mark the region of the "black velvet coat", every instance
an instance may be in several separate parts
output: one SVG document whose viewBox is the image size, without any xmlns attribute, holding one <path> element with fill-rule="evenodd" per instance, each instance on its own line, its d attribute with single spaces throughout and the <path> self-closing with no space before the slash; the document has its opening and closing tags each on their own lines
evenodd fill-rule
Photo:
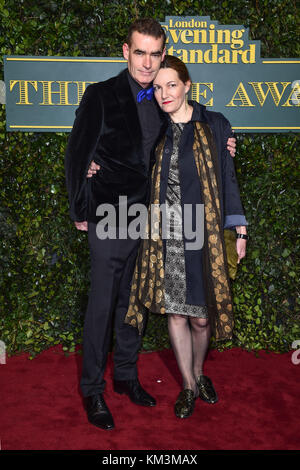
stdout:
<svg viewBox="0 0 300 470">
<path fill-rule="evenodd" d="M 76 111 L 76 117 L 68 143 L 65 162 L 66 180 L 70 206 L 70 218 L 75 221 L 84 221 L 97 222 L 96 211 L 99 204 L 109 203 L 117 207 L 120 195 L 127 196 L 129 205 L 136 203 L 146 203 L 149 197 L 150 183 L 150 175 L 145 163 L 142 146 L 142 132 L 137 113 L 136 104 L 128 80 L 128 73 L 126 69 L 117 76 L 102 82 L 89 85 L 84 94 L 79 107 Z M 92 178 L 86 178 L 89 165 L 92 159 L 102 167 Z M 165 119 L 163 114 L 160 110 L 160 115 L 163 133 Z"/>
</svg>

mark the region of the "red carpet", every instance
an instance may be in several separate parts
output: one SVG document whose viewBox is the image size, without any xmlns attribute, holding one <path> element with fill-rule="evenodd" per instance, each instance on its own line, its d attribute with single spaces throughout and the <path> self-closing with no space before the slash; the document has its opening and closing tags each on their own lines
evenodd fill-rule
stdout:
<svg viewBox="0 0 300 470">
<path fill-rule="evenodd" d="M 156 397 L 158 404 L 155 408 L 138 407 L 130 402 L 128 398 L 112 392 L 110 359 L 106 376 L 107 382 L 106 400 L 113 414 L 116 428 L 110 431 L 103 431 L 92 426 L 87 421 L 78 386 L 81 364 L 81 356 L 77 354 L 65 356 L 59 346 L 44 352 L 32 361 L 24 354 L 7 359 L 6 365 L 0 365 L 0 434 L 2 450 L 294 450 L 299 449 L 300 440 L 299 429 L 299 387 L 300 365 L 294 365 L 291 360 L 292 353 L 280 354 L 260 352 L 258 357 L 251 353 L 237 349 L 220 352 L 214 350 L 209 353 L 205 373 L 212 378 L 219 396 L 219 402 L 213 406 L 197 400 L 194 414 L 191 418 L 182 420 L 175 418 L 173 411 L 173 404 L 180 390 L 180 380 L 172 351 L 141 354 L 139 361 L 140 380 L 146 389 Z"/>
</svg>

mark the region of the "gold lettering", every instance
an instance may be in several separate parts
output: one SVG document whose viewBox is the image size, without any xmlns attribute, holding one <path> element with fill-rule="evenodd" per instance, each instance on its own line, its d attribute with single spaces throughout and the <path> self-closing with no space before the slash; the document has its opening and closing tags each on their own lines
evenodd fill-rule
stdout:
<svg viewBox="0 0 300 470">
<path fill-rule="evenodd" d="M 29 102 L 28 91 L 28 85 L 29 83 L 33 87 L 36 92 L 37 90 L 37 81 L 25 80 L 10 80 L 10 91 L 12 91 L 14 87 L 18 82 L 19 84 L 19 102 L 15 103 L 18 105 L 31 105 L 34 103 Z"/>
<path fill-rule="evenodd" d="M 43 90 L 43 101 L 40 105 L 71 105 L 73 104 L 69 103 L 68 96 L 68 85 L 73 82 L 69 81 L 40 81 L 38 82 L 42 84 Z M 54 94 L 59 96 L 59 103 L 53 103 L 52 99 Z M 59 85 L 59 90 L 53 90 L 52 88 L 52 84 L 54 83 L 58 83 Z"/>
<path fill-rule="evenodd" d="M 215 37 L 215 25 L 213 24 L 210 25 L 209 38 L 209 43 L 213 44 L 214 43 L 216 42 Z"/>
<path fill-rule="evenodd" d="M 207 63 L 217 63 L 218 61 L 218 46 L 217 44 L 213 44 L 212 47 L 204 52 L 204 62 Z"/>
<path fill-rule="evenodd" d="M 165 29 L 166 39 L 166 43 L 170 42 L 169 41 L 168 32 L 168 27 L 169 29 L 168 25 L 161 25 L 163 29 L 164 28 Z"/>
<path fill-rule="evenodd" d="M 256 45 L 254 44 L 252 44 L 248 47 L 250 48 L 243 51 L 236 51 L 239 52 L 241 55 L 241 59 L 243 63 L 255 63 L 255 53 Z"/>
<path fill-rule="evenodd" d="M 271 95 L 276 106 L 278 106 L 281 99 L 286 88 L 291 82 L 281 82 L 282 88 L 283 88 L 281 94 L 279 93 L 277 85 L 278 82 L 249 82 L 249 83 L 253 88 L 258 99 L 260 106 L 263 106 L 265 102 L 267 96 L 271 91 Z M 268 91 L 264 92 L 262 87 L 262 83 L 265 83 L 267 86 L 267 90 Z"/>
<path fill-rule="evenodd" d="M 181 35 L 181 41 L 186 44 L 189 44 L 193 42 L 193 39 L 188 40 L 187 37 L 188 35 L 191 38 L 193 38 L 194 35 L 193 32 L 194 31 L 188 30 L 187 29 L 183 31 Z"/>
<path fill-rule="evenodd" d="M 213 91 L 213 83 L 211 82 L 205 83 L 201 83 L 195 82 L 197 83 L 192 83 L 191 90 L 191 99 L 195 101 L 200 102 L 200 98 L 201 96 L 205 99 L 207 99 L 207 87 L 212 93 Z M 213 106 L 213 97 L 211 97 L 206 103 L 202 103 L 203 105 L 208 106 Z M 206 87 L 203 91 L 200 91 L 202 85 Z"/>
<path fill-rule="evenodd" d="M 244 107 L 254 107 L 256 106 L 252 104 L 248 95 L 242 82 L 240 82 L 231 100 L 226 106 L 231 107 L 239 106 Z M 237 101 L 241 103 L 240 104 L 236 104 L 233 102 Z"/>
<path fill-rule="evenodd" d="M 181 28 L 179 27 L 188 28 L 207 28 L 207 21 L 195 21 L 193 17 L 190 21 L 176 21 L 174 25 L 173 23 L 173 19 L 171 17 L 169 20 L 169 27 L 174 28 Z"/>
<path fill-rule="evenodd" d="M 182 30 L 178 30 L 178 31 L 177 35 L 176 32 L 177 30 L 173 29 L 169 29 L 170 34 L 174 43 L 176 44 L 178 42 L 181 35 Z"/>
<path fill-rule="evenodd" d="M 246 30 L 243 29 L 239 30 L 233 30 L 231 36 L 232 34 L 232 43 L 231 47 L 234 49 L 237 49 L 243 47 L 244 43 L 245 42 L 241 39 L 245 31 Z"/>
<path fill-rule="evenodd" d="M 300 105 L 300 86 L 299 81 L 295 81 L 290 94 L 288 98 L 284 104 L 281 106 L 286 107 L 295 106 L 299 107 Z M 289 104 L 291 100 L 293 104 Z"/>
<path fill-rule="evenodd" d="M 168 54 L 170 55 L 181 54 L 185 63 L 218 63 L 222 64 L 255 63 L 255 49 L 256 45 L 251 45 L 249 49 L 245 50 L 219 49 L 220 46 L 217 44 L 212 44 L 211 47 L 205 50 L 204 48 L 198 49 L 179 49 L 176 51 L 172 45 L 168 49 Z"/>
<path fill-rule="evenodd" d="M 169 46 L 167 53 L 169 54 L 167 55 L 172 55 L 173 57 L 174 53 L 174 47 L 172 46 L 170 48 Z"/>
<path fill-rule="evenodd" d="M 199 28 L 207 28 L 207 22 L 205 21 L 196 21 L 192 27 Z"/>
<path fill-rule="evenodd" d="M 217 40 L 216 42 L 220 44 L 224 43 L 229 44 L 230 44 L 231 40 L 230 30 L 217 30 Z"/>
<path fill-rule="evenodd" d="M 77 102 L 73 104 L 75 105 L 79 105 L 83 95 L 86 89 L 87 84 L 95 83 L 97 82 L 87 82 L 79 81 L 75 81 L 71 83 L 73 83 L 77 85 Z"/>
<path fill-rule="evenodd" d="M 207 31 L 204 29 L 200 30 L 195 30 L 194 33 L 194 43 L 200 44 L 198 43 L 206 44 L 207 42 Z M 201 40 L 199 36 L 199 35 L 201 34 Z"/>
<path fill-rule="evenodd" d="M 36 93 L 38 90 L 38 84 L 42 83 L 42 90 L 43 100 L 39 105 L 78 106 L 88 85 L 97 82 L 87 81 L 47 81 L 25 80 L 10 80 L 10 92 L 19 84 L 19 101 L 15 104 L 20 105 L 31 105 L 35 104 L 29 101 L 29 93 L 30 89 L 28 85 L 32 86 Z M 69 95 L 73 87 L 77 87 L 74 89 L 76 102 L 69 103 Z M 57 90 L 53 90 L 53 82 L 60 88 Z M 57 95 L 58 99 L 54 100 L 54 95 Z"/>
<path fill-rule="evenodd" d="M 231 59 L 231 63 L 236 64 L 238 63 L 238 52 L 241 52 L 237 50 L 232 50 L 231 53 L 232 54 Z"/>
<path fill-rule="evenodd" d="M 188 50 L 184 49 L 180 49 L 176 51 L 178 55 L 178 58 L 184 62 L 184 63 L 188 63 Z"/>
<path fill-rule="evenodd" d="M 220 57 L 218 61 L 220 63 L 224 63 L 229 64 L 231 63 L 230 56 L 230 51 L 228 49 L 224 49 L 219 51 L 219 54 L 223 54 L 224 55 Z"/>
<path fill-rule="evenodd" d="M 197 50 L 190 50 L 190 63 L 203 63 L 203 50 L 199 49 Z M 197 54 L 197 59 L 196 57 Z"/>
</svg>

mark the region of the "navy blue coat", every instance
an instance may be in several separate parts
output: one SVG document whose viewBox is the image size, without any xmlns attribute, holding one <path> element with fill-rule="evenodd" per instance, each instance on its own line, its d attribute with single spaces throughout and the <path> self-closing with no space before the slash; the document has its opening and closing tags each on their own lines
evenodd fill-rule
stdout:
<svg viewBox="0 0 300 470">
<path fill-rule="evenodd" d="M 223 228 L 233 228 L 237 225 L 247 225 L 242 204 L 234 166 L 234 160 L 230 155 L 227 149 L 227 141 L 232 133 L 231 125 L 227 119 L 220 113 L 209 111 L 204 106 L 194 102 L 189 102 L 194 108 L 191 121 L 185 125 L 179 144 L 179 173 L 181 193 L 182 212 L 184 216 L 184 204 L 203 204 L 202 191 L 193 153 L 194 130 L 193 121 L 206 122 L 210 127 L 214 137 L 219 164 L 219 172 L 221 176 L 220 201 Z M 203 269 L 202 257 L 203 249 L 192 250 L 185 250 L 186 272 L 186 286 L 187 290 L 186 303 L 194 305 L 206 305 L 203 281 Z M 166 138 L 162 163 L 161 175 L 160 200 L 161 204 L 165 203 L 170 162 L 173 146 L 172 126 L 170 122 L 166 132 Z"/>
</svg>

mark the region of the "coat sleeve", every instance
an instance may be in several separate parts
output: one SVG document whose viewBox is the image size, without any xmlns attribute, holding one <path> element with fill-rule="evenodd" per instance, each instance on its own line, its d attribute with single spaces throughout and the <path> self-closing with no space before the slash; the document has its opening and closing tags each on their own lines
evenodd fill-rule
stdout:
<svg viewBox="0 0 300 470">
<path fill-rule="evenodd" d="M 228 120 L 220 113 L 221 120 L 222 150 L 221 158 L 222 166 L 223 191 L 224 205 L 224 228 L 232 228 L 241 225 L 248 225 L 245 217 L 240 195 L 234 164 L 234 160 L 227 149 L 227 139 L 232 136 L 232 129 Z"/>
<path fill-rule="evenodd" d="M 92 160 L 100 136 L 103 116 L 101 96 L 97 87 L 93 84 L 88 86 L 76 111 L 76 115 L 72 130 L 68 142 L 65 158 L 65 166 L 66 184 L 69 198 L 70 216 L 73 221 L 81 222 L 87 220 L 88 206 L 88 180 L 86 177 L 89 165 Z"/>
</svg>

